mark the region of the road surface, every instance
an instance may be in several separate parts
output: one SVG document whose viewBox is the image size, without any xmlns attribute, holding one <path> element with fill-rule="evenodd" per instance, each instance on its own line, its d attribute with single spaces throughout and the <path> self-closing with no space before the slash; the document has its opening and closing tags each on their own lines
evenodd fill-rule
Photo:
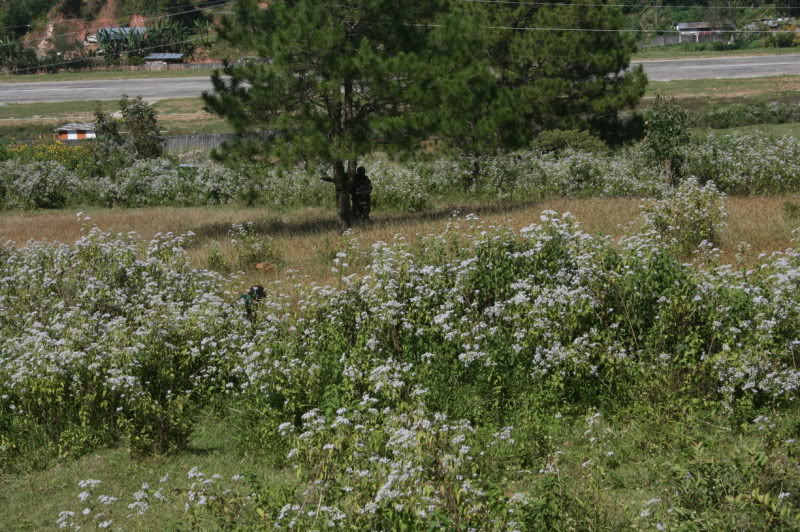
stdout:
<svg viewBox="0 0 800 532">
<path fill-rule="evenodd" d="M 725 57 L 698 59 L 662 60 L 644 61 L 636 64 L 642 64 L 650 80 L 657 81 L 735 78 L 747 78 L 786 75 L 800 75 L 800 54 L 774 55 Z"/>
<path fill-rule="evenodd" d="M 148 101 L 170 98 L 199 97 L 203 90 L 211 90 L 211 84 L 208 77 L 181 77 L 177 78 L 158 78 L 119 80 L 99 80 L 50 82 L 0 83 L 0 104 L 12 103 L 52 102 L 82 100 L 115 100 L 126 94 L 132 97 L 140 95 Z M 633 63 L 643 65 L 650 79 L 654 81 L 758 77 L 782 75 L 800 75 L 800 54 L 709 58 L 703 59 L 656 60 Z"/>
</svg>

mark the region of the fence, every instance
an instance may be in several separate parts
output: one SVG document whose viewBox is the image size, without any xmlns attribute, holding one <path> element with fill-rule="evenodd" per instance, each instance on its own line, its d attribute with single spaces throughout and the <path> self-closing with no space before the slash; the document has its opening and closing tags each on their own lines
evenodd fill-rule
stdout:
<svg viewBox="0 0 800 532">
<path fill-rule="evenodd" d="M 164 137 L 164 147 L 167 152 L 174 153 L 178 153 L 190 151 L 209 151 L 222 145 L 225 141 L 233 139 L 236 135 L 232 133 L 218 133 L 214 134 L 204 134 L 182 135 L 170 136 Z"/>
<path fill-rule="evenodd" d="M 648 41 L 639 42 L 639 48 L 645 48 L 688 43 L 699 43 L 722 42 L 727 42 L 731 39 L 727 33 L 710 32 L 695 32 L 680 34 L 659 35 Z"/>
</svg>

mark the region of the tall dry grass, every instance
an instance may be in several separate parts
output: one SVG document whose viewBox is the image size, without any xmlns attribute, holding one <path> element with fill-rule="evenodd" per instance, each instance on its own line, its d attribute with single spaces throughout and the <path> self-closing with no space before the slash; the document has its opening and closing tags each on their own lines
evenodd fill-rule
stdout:
<svg viewBox="0 0 800 532">
<path fill-rule="evenodd" d="M 342 247 L 341 230 L 332 211 L 321 209 L 301 209 L 286 213 L 271 212 L 263 209 L 227 206 L 202 208 L 88 209 L 84 212 L 101 228 L 118 232 L 134 231 L 146 239 L 159 232 L 184 233 L 190 231 L 196 234 L 190 252 L 196 266 L 207 266 L 209 244 L 218 240 L 223 257 L 232 261 L 234 253 L 228 232 L 232 223 L 253 222 L 257 233 L 273 238 L 282 260 L 277 264 L 263 264 L 261 269 L 251 268 L 242 279 L 243 283 L 267 283 L 285 278 L 288 271 L 309 281 L 326 282 L 335 278 L 330 269 L 332 256 Z M 442 207 L 429 212 L 408 214 L 376 213 L 370 226 L 353 229 L 363 248 L 377 241 L 389 242 L 399 236 L 412 243 L 419 237 L 444 232 L 455 213 L 466 214 L 475 213 L 488 224 L 518 229 L 537 222 L 542 211 L 549 209 L 574 214 L 585 231 L 617 237 L 623 234 L 625 226 L 635 221 L 639 213 L 640 200 L 633 198 L 594 198 L 590 199 L 557 199 L 528 204 L 511 205 L 477 204 Z M 750 262 L 761 252 L 769 253 L 790 247 L 794 223 L 784 217 L 784 207 L 787 197 L 734 197 L 727 200 L 729 214 L 727 231 L 722 235 L 722 261 L 733 262 L 740 241 L 751 244 Z M 0 241 L 10 240 L 21 246 L 29 240 L 72 242 L 80 238 L 82 225 L 73 211 L 39 211 L 0 214 Z"/>
</svg>

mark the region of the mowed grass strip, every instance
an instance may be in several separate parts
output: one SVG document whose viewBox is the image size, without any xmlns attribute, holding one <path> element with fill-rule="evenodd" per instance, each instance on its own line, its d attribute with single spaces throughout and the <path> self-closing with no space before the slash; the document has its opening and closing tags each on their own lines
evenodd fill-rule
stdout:
<svg viewBox="0 0 800 532">
<path fill-rule="evenodd" d="M 680 99 L 688 98 L 721 99 L 743 99 L 755 97 L 774 97 L 795 95 L 800 89 L 800 76 L 792 75 L 780 75 L 767 77 L 723 79 L 681 80 L 669 81 L 650 81 L 645 96 L 645 103 L 657 93 Z"/>
<path fill-rule="evenodd" d="M 29 104 L 11 104 L 0 107 L 0 139 L 10 140 L 19 139 L 35 139 L 42 136 L 48 137 L 52 135 L 53 129 L 68 122 L 94 122 L 94 111 L 99 109 L 107 113 L 118 113 L 119 105 L 117 101 L 85 101 Z M 162 134 L 174 135 L 231 132 L 232 128 L 223 120 L 205 111 L 202 98 L 176 98 L 162 100 L 152 103 L 152 107 L 157 113 Z"/>
<path fill-rule="evenodd" d="M 209 68 L 197 68 L 199 69 L 181 70 L 149 71 L 105 70 L 97 70 L 77 72 L 64 72 L 44 74 L 21 74 L 17 75 L 5 74 L 0 74 L 0 83 L 20 83 L 43 82 L 99 80 L 141 79 L 187 77 L 208 77 L 213 69 Z"/>
<path fill-rule="evenodd" d="M 185 233 L 190 231 L 196 234 L 190 253 L 196 267 L 206 267 L 210 243 L 217 241 L 224 257 L 233 262 L 234 252 L 228 232 L 232 224 L 252 222 L 258 234 L 272 237 L 282 259 L 280 263 L 245 272 L 245 281 L 263 283 L 282 279 L 292 270 L 315 282 L 334 282 L 336 278 L 330 271 L 332 256 L 345 245 L 333 209 L 306 208 L 283 212 L 261 208 L 223 207 L 190 208 L 86 209 L 86 213 L 99 228 L 116 232 L 135 232 L 147 239 L 159 232 Z M 374 213 L 371 225 L 352 230 L 364 250 L 377 241 L 391 242 L 399 237 L 412 244 L 420 237 L 453 229 L 454 213 L 478 215 L 481 222 L 517 230 L 538 222 L 542 211 L 572 212 L 585 232 L 620 237 L 626 233 L 628 225 L 636 221 L 640 211 L 641 200 L 637 198 L 592 198 L 588 199 L 559 199 L 516 205 L 480 204 L 442 205 L 432 211 L 420 213 Z M 758 254 L 784 250 L 792 245 L 792 230 L 799 224 L 784 217 L 784 204 L 793 197 L 728 197 L 728 227 L 721 237 L 722 262 L 734 263 L 740 242 L 750 243 L 751 251 L 747 263 L 754 261 Z M 83 227 L 75 215 L 75 210 L 58 211 L 8 212 L 0 214 L 0 241 L 15 241 L 19 246 L 30 240 L 54 241 L 71 243 L 81 237 Z"/>
<path fill-rule="evenodd" d="M 682 44 L 678 45 L 657 46 L 639 49 L 632 57 L 632 61 L 687 59 L 715 58 L 719 57 L 776 56 L 800 54 L 800 48 L 788 47 L 790 48 L 775 48 L 759 47 L 746 49 L 732 50 L 705 50 L 699 51 L 688 49 L 687 45 Z"/>
</svg>

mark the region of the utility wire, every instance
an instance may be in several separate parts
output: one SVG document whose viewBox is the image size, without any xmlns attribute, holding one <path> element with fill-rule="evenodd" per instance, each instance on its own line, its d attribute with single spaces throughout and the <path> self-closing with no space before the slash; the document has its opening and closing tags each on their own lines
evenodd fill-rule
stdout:
<svg viewBox="0 0 800 532">
<path fill-rule="evenodd" d="M 80 34 L 87 32 L 95 32 L 106 28 L 104 27 L 100 27 L 96 28 L 91 28 L 79 31 L 67 33 L 50 35 L 51 36 L 38 39 L 26 40 L 22 39 L 15 41 L 0 43 L 0 47 L 7 47 L 19 44 L 27 44 L 45 41 L 55 38 Z M 145 18 L 142 19 L 145 21 L 163 19 L 188 13 L 194 12 L 197 10 L 193 9 L 190 10 L 169 14 Z M 214 7 L 222 7 L 229 0 L 219 0 L 221 5 Z"/>
<path fill-rule="evenodd" d="M 209 0 L 200 2 L 200 4 L 194 2 L 160 9 L 152 8 L 114 14 L 116 17 L 157 12 L 161 13 L 193 6 L 198 10 L 210 8 L 212 4 L 217 4 L 221 2 L 226 3 L 233 1 L 234 0 Z M 93 20 L 97 18 L 96 15 L 95 17 L 67 18 L 58 22 L 67 22 Z M 31 24 L 22 24 L 24 25 L 10 26 L 0 26 L 0 29 L 9 29 L 21 27 L 31 27 Z"/>
<path fill-rule="evenodd" d="M 763 6 L 701 6 L 679 5 L 649 5 L 618 3 L 605 3 L 559 2 L 542 2 L 519 0 L 520 1 L 506 0 L 461 0 L 459 1 L 470 3 L 502 4 L 519 5 L 544 6 L 571 6 L 594 7 L 636 7 L 644 9 L 709 9 L 707 10 L 720 9 L 738 10 L 749 9 L 758 10 L 767 8 L 782 9 L 795 9 L 800 8 L 800 6 L 775 6 L 771 5 Z"/>
<path fill-rule="evenodd" d="M 555 32 L 560 31 L 570 32 L 621 33 L 672 33 L 679 34 L 689 32 L 693 33 L 699 30 L 688 30 L 684 31 L 674 30 L 668 30 L 620 29 L 591 28 L 553 27 L 526 27 L 504 26 L 478 26 L 483 29 L 511 30 L 518 31 L 551 31 Z M 796 30 L 707 30 L 708 33 L 747 34 L 800 33 L 800 29 Z M 412 24 L 409 26 L 420 27 L 444 27 L 440 24 Z"/>
</svg>

